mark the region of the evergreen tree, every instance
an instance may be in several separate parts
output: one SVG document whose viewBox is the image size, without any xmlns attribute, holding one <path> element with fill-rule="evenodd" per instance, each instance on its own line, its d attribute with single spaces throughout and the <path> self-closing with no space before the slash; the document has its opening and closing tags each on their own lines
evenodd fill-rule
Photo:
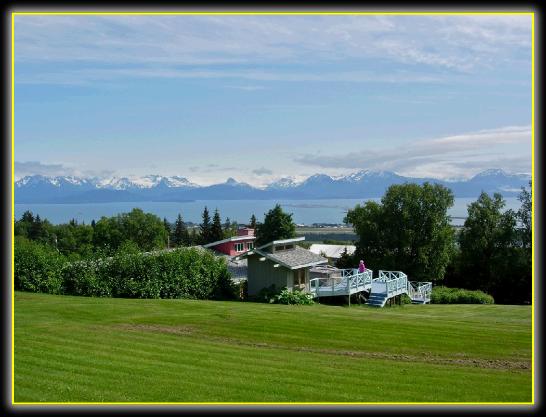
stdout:
<svg viewBox="0 0 546 417">
<path fill-rule="evenodd" d="M 27 210 L 27 211 L 24 212 L 21 218 L 21 221 L 26 222 L 30 224 L 34 222 L 34 218 L 33 213 Z"/>
<path fill-rule="evenodd" d="M 202 222 L 200 225 L 200 232 L 201 236 L 200 240 L 202 244 L 206 244 L 212 242 L 211 237 L 211 225 L 210 216 L 207 208 L 206 205 L 202 214 Z"/>
<path fill-rule="evenodd" d="M 295 225 L 292 220 L 292 214 L 288 214 L 284 212 L 279 204 L 278 204 L 265 215 L 264 222 L 258 226 L 256 244 L 258 246 L 263 245 L 275 240 L 286 239 L 295 237 Z"/>
<path fill-rule="evenodd" d="M 178 214 L 173 233 L 173 243 L 177 246 L 183 246 L 189 244 L 189 234 L 186 226 L 182 218 L 181 214 Z"/>
<path fill-rule="evenodd" d="M 220 215 L 218 210 L 216 207 L 211 228 L 210 238 L 210 242 L 213 242 L 221 240 L 224 238 Z"/>
<path fill-rule="evenodd" d="M 197 245 L 200 243 L 201 239 L 198 233 L 197 232 L 196 228 L 192 228 L 191 235 L 189 236 L 189 240 L 188 244 L 191 246 L 192 245 Z"/>
<path fill-rule="evenodd" d="M 355 266 L 355 261 L 353 257 L 353 256 L 348 254 L 347 247 L 345 247 L 343 252 L 342 252 L 340 257 L 335 263 L 336 268 L 345 269 L 354 268 Z"/>
<path fill-rule="evenodd" d="M 94 219 L 91 221 L 91 227 L 94 229 L 96 225 L 96 223 Z"/>
<path fill-rule="evenodd" d="M 256 229 L 257 225 L 257 221 L 255 216 L 256 215 L 252 214 L 249 225 L 250 228 L 255 229 Z"/>
<path fill-rule="evenodd" d="M 38 240 L 42 237 L 43 233 L 43 225 L 41 219 L 39 215 L 36 215 L 33 222 L 30 227 L 29 232 L 29 238 L 32 240 Z"/>
</svg>

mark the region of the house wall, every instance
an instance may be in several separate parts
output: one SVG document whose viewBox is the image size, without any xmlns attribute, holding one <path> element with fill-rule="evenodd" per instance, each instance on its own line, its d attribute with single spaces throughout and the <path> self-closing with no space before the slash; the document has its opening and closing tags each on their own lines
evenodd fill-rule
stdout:
<svg viewBox="0 0 546 417">
<path fill-rule="evenodd" d="M 264 261 L 259 261 L 260 255 L 257 254 L 248 256 L 248 270 L 247 274 L 248 286 L 248 295 L 257 295 L 262 288 L 267 288 L 274 284 L 277 289 L 285 287 L 291 288 L 293 284 L 293 271 L 281 266 L 274 268 L 274 262 L 268 259 Z"/>
<path fill-rule="evenodd" d="M 235 249 L 235 245 L 238 243 L 244 243 L 244 251 L 248 250 L 247 249 L 247 243 L 253 243 L 255 239 L 250 239 L 246 240 L 242 240 L 227 242 L 211 247 L 211 249 L 214 249 L 222 253 L 232 256 L 238 255 L 239 254 L 243 252 L 237 252 Z"/>
</svg>

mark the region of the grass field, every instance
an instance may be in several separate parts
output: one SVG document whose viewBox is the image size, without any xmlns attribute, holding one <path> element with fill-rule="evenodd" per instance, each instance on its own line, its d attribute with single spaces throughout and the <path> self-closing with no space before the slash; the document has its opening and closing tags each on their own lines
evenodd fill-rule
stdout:
<svg viewBox="0 0 546 417">
<path fill-rule="evenodd" d="M 250 303 L 182 300 L 142 300 L 91 298 L 15 293 L 15 402 L 438 402 L 531 402 L 531 308 L 527 306 L 475 305 L 416 305 L 379 309 L 364 306 L 342 307 L 320 305 L 308 306 L 287 306 Z"/>
</svg>

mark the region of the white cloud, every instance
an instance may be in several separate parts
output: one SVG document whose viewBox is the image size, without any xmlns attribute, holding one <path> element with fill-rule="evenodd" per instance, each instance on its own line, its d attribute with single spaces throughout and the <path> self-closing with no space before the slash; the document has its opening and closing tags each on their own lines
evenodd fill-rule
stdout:
<svg viewBox="0 0 546 417">
<path fill-rule="evenodd" d="M 338 169 L 373 169 L 392 170 L 404 175 L 419 176 L 431 176 L 439 178 L 468 177 L 480 171 L 490 168 L 505 168 L 510 171 L 523 172 L 530 172 L 531 166 L 531 126 L 509 126 L 504 127 L 411 142 L 398 147 L 359 151 L 348 154 L 326 155 L 302 155 L 295 160 L 303 164 L 325 168 Z"/>
<path fill-rule="evenodd" d="M 392 79 L 411 82 L 420 76 L 424 80 L 436 79 L 441 71 L 464 73 L 486 67 L 507 65 L 518 60 L 522 53 L 530 56 L 531 26 L 530 16 L 233 16 L 17 16 L 15 20 L 15 54 L 17 63 L 64 63 L 54 68 L 42 67 L 39 74 L 42 82 L 61 83 L 67 74 L 82 81 L 121 76 L 125 70 L 131 76 L 154 77 L 232 77 L 259 80 L 339 80 L 354 81 Z M 402 73 L 388 72 L 383 68 L 341 73 L 337 78 L 326 70 L 316 70 L 317 63 L 341 64 L 346 61 L 357 62 L 364 68 L 383 63 L 405 67 L 420 66 L 419 70 L 412 68 L 406 79 Z M 302 66 L 297 73 L 292 69 L 279 72 L 267 69 L 273 64 Z M 67 64 L 85 63 L 87 71 L 71 71 Z M 17 82 L 30 82 L 32 77 L 22 78 L 17 73 Z"/>
<path fill-rule="evenodd" d="M 115 172 L 111 170 L 93 170 L 77 167 L 73 164 L 61 163 L 44 163 L 37 161 L 15 161 L 14 165 L 15 177 L 15 181 L 25 176 L 37 175 L 50 176 L 80 176 L 91 177 L 93 176 L 102 177 L 111 175 Z"/>
</svg>

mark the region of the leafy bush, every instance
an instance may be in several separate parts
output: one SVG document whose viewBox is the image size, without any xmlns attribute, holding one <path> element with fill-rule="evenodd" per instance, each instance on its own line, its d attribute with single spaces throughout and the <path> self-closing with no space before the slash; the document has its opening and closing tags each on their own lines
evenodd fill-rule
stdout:
<svg viewBox="0 0 546 417">
<path fill-rule="evenodd" d="M 401 294 L 401 304 L 411 304 L 412 302 L 411 298 L 406 294 Z"/>
<path fill-rule="evenodd" d="M 307 305 L 314 304 L 313 298 L 310 294 L 297 290 L 290 291 L 287 289 L 283 289 L 282 291 L 271 299 L 270 302 L 273 302 L 281 304 L 290 304 Z"/>
<path fill-rule="evenodd" d="M 492 296 L 481 291 L 474 291 L 457 288 L 451 288 L 440 286 L 432 288 L 431 303 L 438 304 L 494 304 L 494 300 Z"/>
<path fill-rule="evenodd" d="M 254 300 L 262 302 L 269 302 L 273 303 L 276 296 L 280 294 L 281 290 L 276 288 L 276 287 L 273 283 L 272 285 L 266 288 L 262 288 L 258 293 L 258 294 L 252 297 Z"/>
<path fill-rule="evenodd" d="M 101 297 L 151 298 L 231 299 L 235 297 L 230 275 L 225 261 L 209 252 L 190 248 L 180 248 L 169 252 L 141 253 L 135 252 L 133 247 L 127 246 L 126 251 L 120 250 L 112 257 L 97 257 L 68 263 L 65 258 L 49 247 L 18 237 L 15 256 L 15 282 L 17 290 L 73 295 Z"/>
<path fill-rule="evenodd" d="M 61 293 L 62 282 L 61 281 L 61 270 L 67 259 L 56 250 L 45 244 L 27 240 L 25 237 L 17 236 L 14 243 L 14 285 L 16 290 L 56 294 Z"/>
</svg>

